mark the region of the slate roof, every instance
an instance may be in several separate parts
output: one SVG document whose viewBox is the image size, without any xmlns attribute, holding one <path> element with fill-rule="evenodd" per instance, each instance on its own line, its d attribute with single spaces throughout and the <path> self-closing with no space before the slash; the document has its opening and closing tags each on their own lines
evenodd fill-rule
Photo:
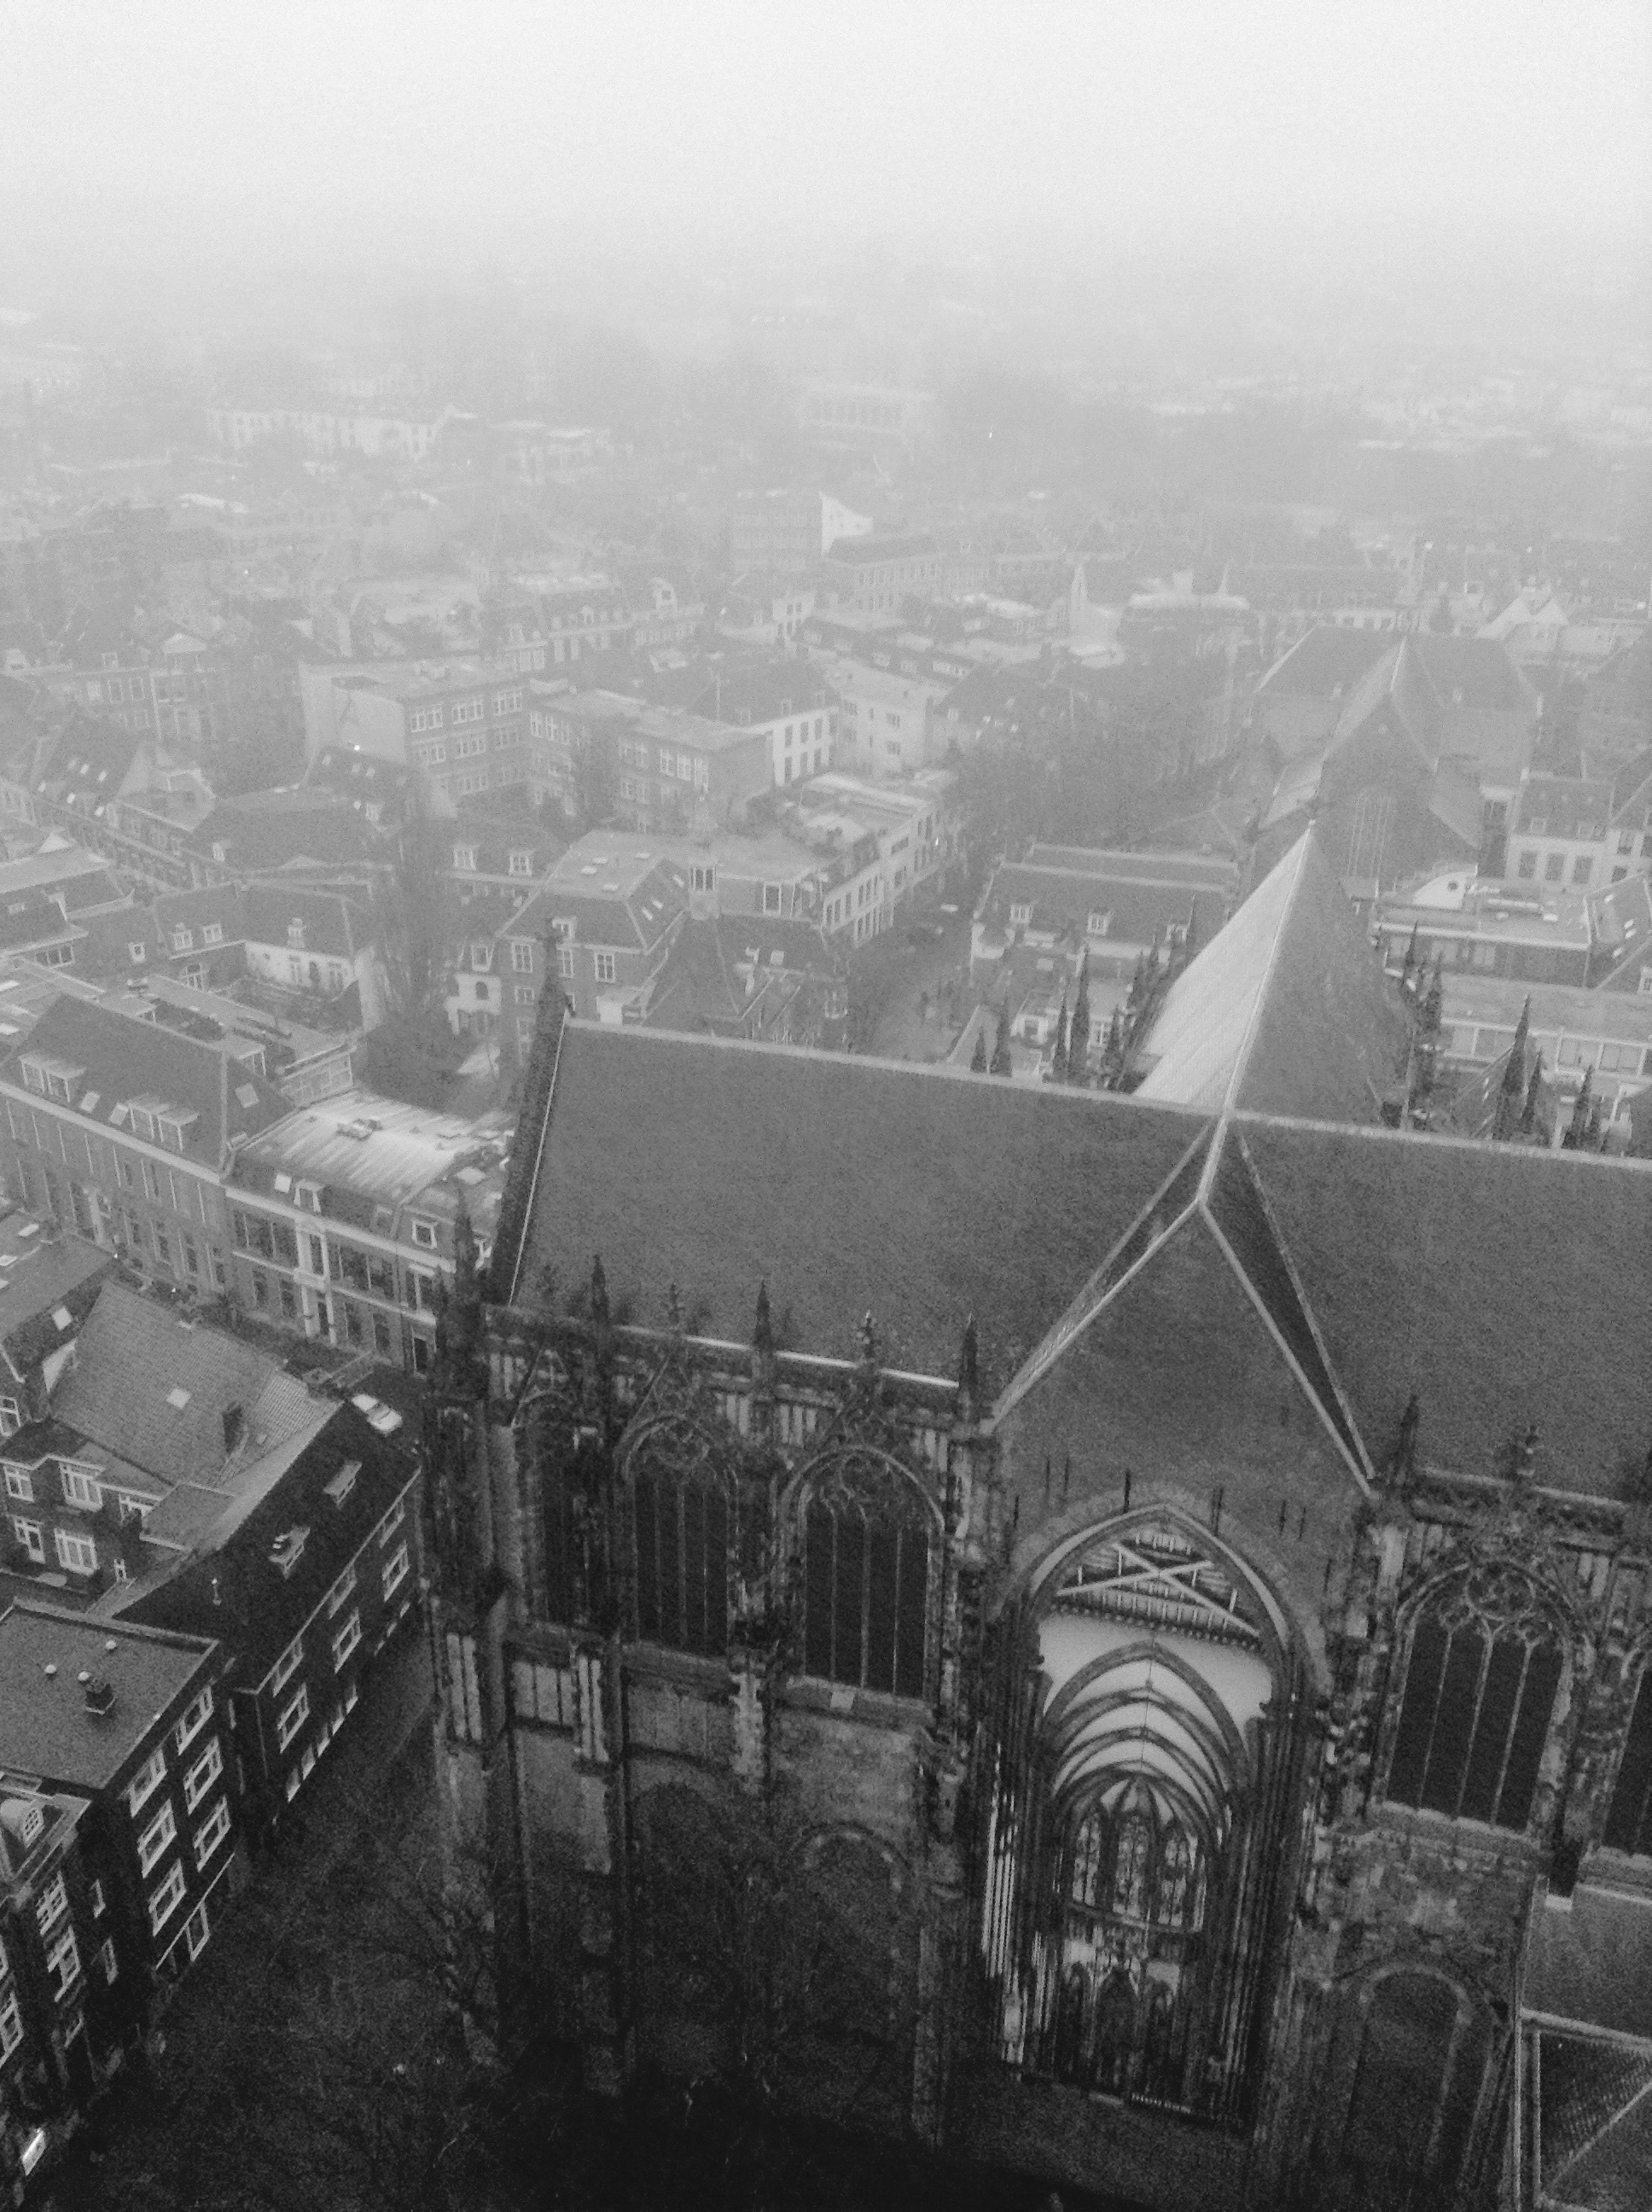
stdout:
<svg viewBox="0 0 1652 2212">
<path fill-rule="evenodd" d="M 1198 863 L 1193 870 L 1170 865 L 1159 875 L 1148 856 L 1086 853 L 1072 848 L 1036 847 L 1026 861 L 1005 863 L 994 872 L 976 909 L 976 920 L 1007 929 L 1012 905 L 1031 906 L 1031 929 L 1082 939 L 1092 912 L 1109 915 L 1108 936 L 1136 945 L 1154 942 L 1171 925 L 1193 921 L 1196 942 L 1208 942 L 1223 925 L 1235 894 L 1236 872 L 1218 863 Z M 1197 879 L 1200 872 L 1226 878 L 1219 884 Z"/>
<path fill-rule="evenodd" d="M 791 1308 L 801 1351 L 852 1357 L 856 1325 L 867 1310 L 888 1323 L 887 1364 L 944 1377 L 954 1373 L 964 1322 L 974 1312 L 984 1342 L 1012 1364 L 1041 1339 L 1071 1296 L 1200 1133 L 1197 1118 L 1093 1092 L 1045 1092 L 955 1071 L 570 1021 L 564 1029 L 542 1162 L 525 1128 L 514 1173 L 536 1177 L 519 1260 L 501 1234 L 495 1281 L 530 1291 L 547 1263 L 565 1290 L 582 1281 L 599 1253 L 613 1296 L 637 1295 L 640 1318 L 663 1313 L 667 1285 L 675 1280 L 686 1305 L 709 1304 L 709 1333 L 744 1339 L 763 1277 L 777 1316 Z"/>
<path fill-rule="evenodd" d="M 67 994 L 50 1006 L 28 1034 L 0 1063 L 0 1078 L 24 1088 L 19 1060 L 23 1053 L 55 1059 L 85 1071 L 72 1104 L 89 1122 L 107 1129 L 129 1100 L 152 1097 L 191 1111 L 197 1117 L 185 1127 L 183 1157 L 217 1170 L 228 1136 L 246 1136 L 268 1126 L 291 1109 L 278 1089 L 239 1064 L 226 1064 L 224 1054 L 149 1021 L 140 1020 Z"/>
<path fill-rule="evenodd" d="M 232 1647 L 244 1686 L 259 1685 L 416 1472 L 411 1452 L 380 1437 L 353 1404 L 315 1405 L 319 1426 L 281 1454 L 268 1455 L 210 1498 L 191 1494 L 203 1509 L 191 1542 L 197 1553 L 123 1607 L 120 1618 L 202 1635 L 216 1632 Z M 303 1552 L 289 1575 L 282 1576 L 269 1558 L 275 1539 L 296 1526 L 310 1530 Z M 348 1460 L 358 1462 L 355 1480 L 341 1504 L 328 1496 L 326 1487 Z M 181 1493 L 150 1517 L 152 1529 Z"/>
<path fill-rule="evenodd" d="M 1652 2195 L 1652 2045 L 1631 2047 L 1600 2038 L 1543 2029 L 1537 2039 L 1541 2100 L 1536 2113 L 1541 2205 L 1572 2212 L 1643 2212 Z"/>
<path fill-rule="evenodd" d="M 94 1791 L 113 1781 L 155 1725 L 211 1667 L 215 1646 L 210 1642 L 20 1601 L 0 1617 L 0 1768 Z M 101 1717 L 88 1712 L 77 1676 L 83 1671 L 103 1676 L 115 1689 L 114 1706 Z"/>
<path fill-rule="evenodd" d="M 243 1409 L 246 1437 L 270 1450 L 310 1420 L 317 1401 L 268 1354 L 240 1336 L 180 1321 L 173 1310 L 115 1282 L 106 1285 L 80 1335 L 77 1361 L 58 1386 L 52 1411 L 61 1423 L 167 1482 L 215 1480 L 227 1460 L 223 1415 L 234 1406 Z M 173 1401 L 177 1394 L 187 1394 L 182 1407 Z"/>
<path fill-rule="evenodd" d="M 373 925 L 366 909 L 354 901 L 331 892 L 313 890 L 296 884 L 254 882 L 247 885 L 243 896 L 244 933 L 249 943 L 288 947 L 289 926 L 295 919 L 303 924 L 303 954 L 319 954 L 350 960 L 373 940 Z"/>
<path fill-rule="evenodd" d="M 15 1374 L 20 1377 L 73 1334 L 53 1319 L 56 1313 L 67 1312 L 73 1325 L 82 1321 L 98 1296 L 99 1285 L 115 1264 L 113 1255 L 76 1236 L 52 1233 L 19 1212 L 0 1218 L 0 1346 Z"/>
<path fill-rule="evenodd" d="M 1517 799 L 1513 833 L 1594 841 L 1603 836 L 1613 812 L 1613 786 L 1609 780 L 1569 777 L 1533 772 L 1523 778 Z"/>
<path fill-rule="evenodd" d="M 573 920 L 579 943 L 619 949 L 644 950 L 654 945 L 688 906 L 689 895 L 687 866 L 675 861 L 628 853 L 622 848 L 593 863 L 583 859 L 584 840 L 542 878 L 533 896 L 507 924 L 503 933 L 513 938 L 544 937 L 553 920 Z"/>
<path fill-rule="evenodd" d="M 1384 976 L 1314 834 L 1298 842 L 1174 983 L 1139 1053 L 1151 1063 L 1136 1097 L 1215 1112 L 1226 1108 L 1374 1121 L 1404 1069 L 1410 1026 L 1397 992 Z"/>
</svg>

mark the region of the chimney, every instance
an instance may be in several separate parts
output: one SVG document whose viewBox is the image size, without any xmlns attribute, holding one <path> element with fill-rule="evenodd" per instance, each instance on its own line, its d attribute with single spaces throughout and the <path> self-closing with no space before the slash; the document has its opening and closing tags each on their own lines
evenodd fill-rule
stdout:
<svg viewBox="0 0 1652 2212">
<path fill-rule="evenodd" d="M 244 1407 L 239 1402 L 225 1407 L 222 1415 L 223 1449 L 227 1456 L 234 1453 L 244 1436 L 246 1425 Z"/>
<path fill-rule="evenodd" d="M 115 1686 L 106 1678 L 88 1674 L 82 1680 L 85 1708 L 88 1714 L 96 1717 L 106 1717 L 112 1711 L 115 1703 Z"/>
</svg>

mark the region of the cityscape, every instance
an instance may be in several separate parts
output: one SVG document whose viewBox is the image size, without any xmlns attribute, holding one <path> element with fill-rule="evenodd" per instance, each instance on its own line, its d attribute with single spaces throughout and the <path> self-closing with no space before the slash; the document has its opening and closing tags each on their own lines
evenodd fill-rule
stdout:
<svg viewBox="0 0 1652 2212">
<path fill-rule="evenodd" d="M 1625 2212 L 1652 2192 L 1652 24 L 1611 0 L 1579 12 L 1164 9 L 683 9 L 275 8 L 240 33 L 187 0 L 136 17 L 22 5 L 0 161 L 0 2197 L 37 2212 Z"/>
</svg>

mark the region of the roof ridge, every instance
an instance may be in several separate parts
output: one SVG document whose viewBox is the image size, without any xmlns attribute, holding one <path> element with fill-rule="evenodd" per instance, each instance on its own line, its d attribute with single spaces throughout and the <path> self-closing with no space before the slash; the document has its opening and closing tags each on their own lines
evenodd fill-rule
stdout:
<svg viewBox="0 0 1652 2212">
<path fill-rule="evenodd" d="M 1212 1133 L 1218 1125 L 1208 1121 L 1159 1183 L 994 1401 L 990 1414 L 994 1425 L 1012 1410 L 1144 1267 L 1173 1238 L 1199 1204 L 1208 1169 L 1208 1159 L 1218 1148 Z M 1151 1222 L 1155 1208 L 1181 1176 L 1202 1144 L 1211 1146 L 1197 1184 L 1187 1201 L 1110 1281 L 1108 1275 L 1144 1222 Z"/>
<path fill-rule="evenodd" d="M 1280 956 L 1283 941 L 1302 887 L 1309 849 L 1316 835 L 1312 821 L 1293 849 L 1296 860 L 1295 873 L 1286 890 L 1284 903 L 1269 945 L 1268 954 L 1224 1093 L 1221 1110 L 1224 1116 L 1235 1110 L 1235 1103 L 1247 1073 L 1258 1029 Z"/>
</svg>

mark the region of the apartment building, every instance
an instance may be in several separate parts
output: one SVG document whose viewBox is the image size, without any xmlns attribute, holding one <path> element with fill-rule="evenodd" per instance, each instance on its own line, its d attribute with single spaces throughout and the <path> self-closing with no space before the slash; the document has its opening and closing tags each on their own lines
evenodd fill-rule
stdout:
<svg viewBox="0 0 1652 2212">
<path fill-rule="evenodd" d="M 642 830 L 687 830 L 696 819 L 715 828 L 743 820 L 752 800 L 771 787 L 771 744 L 765 727 L 741 728 L 680 709 L 653 705 L 603 690 L 542 697 L 530 712 L 531 799 L 559 802 L 569 819 L 601 822 L 612 817 Z"/>
<path fill-rule="evenodd" d="M 276 440 L 286 441 L 318 457 L 351 455 L 415 461 L 428 458 L 446 417 L 424 418 L 345 412 L 320 409 L 264 408 L 254 405 L 224 404 L 210 407 L 206 415 L 208 435 L 221 448 L 234 454 Z"/>
<path fill-rule="evenodd" d="M 229 1287 L 231 1245 L 223 1196 L 224 1177 L 238 1146 L 292 1110 L 278 1089 L 226 1047 L 208 1044 L 73 996 L 64 996 L 0 1060 L 0 1154 L 7 1189 L 27 1208 L 113 1251 L 142 1273 L 212 1297 Z"/>
<path fill-rule="evenodd" d="M 951 740 L 951 729 L 933 714 L 948 686 L 892 672 L 847 658 L 830 663 L 830 681 L 839 700 L 840 765 L 854 774 L 900 779 L 927 766 L 945 751 Z"/>
<path fill-rule="evenodd" d="M 439 1280 L 452 1279 L 462 1216 L 486 1245 L 494 1232 L 509 1142 L 507 1118 L 492 1115 L 475 1123 L 358 1091 L 293 1113 L 237 1145 L 225 1190 L 232 1288 L 245 1310 L 303 1334 L 423 1374 L 434 1360 Z"/>
<path fill-rule="evenodd" d="M 942 563 L 936 541 L 926 535 L 891 536 L 869 534 L 836 540 L 827 550 L 822 567 L 826 597 L 835 596 L 838 604 L 865 614 L 897 610 L 907 598 L 929 599 L 939 589 Z"/>
<path fill-rule="evenodd" d="M 1387 968 L 1398 973 L 1409 948 L 1425 968 L 1439 959 L 1445 971 L 1466 969 L 1483 978 L 1498 977 L 1526 983 L 1588 984 L 1594 942 L 1588 899 L 1570 890 L 1503 883 L 1481 883 L 1468 872 L 1435 878 L 1421 887 L 1381 901 L 1373 921 Z"/>
<path fill-rule="evenodd" d="M 235 1763 L 222 1691 L 226 1653 L 216 1641 L 21 1601 L 0 1615 L 0 1847 L 10 1872 L 0 1883 L 7 1966 L 0 1975 L 0 2173 L 17 2185 L 49 2168 L 94 2094 L 155 2020 L 174 1984 L 210 1943 L 214 1923 L 244 1876 L 234 1783 Z"/>
<path fill-rule="evenodd" d="M 933 893 L 945 873 L 963 855 L 963 823 L 957 799 L 957 777 L 950 771 L 932 767 L 899 781 L 871 781 L 834 770 L 811 779 L 781 818 L 785 827 L 811 841 L 830 836 L 847 852 L 865 839 L 874 841 L 879 860 L 881 888 L 873 903 L 886 907 L 889 916 L 919 893 Z M 854 918 L 847 885 L 828 900 L 823 919 L 829 930 L 837 931 Z M 855 936 L 876 933 L 868 917 L 868 926 Z"/>
<path fill-rule="evenodd" d="M 264 1840 L 276 1830 L 355 1709 L 372 1665 L 412 1612 L 422 1584 L 416 1462 L 394 1413 L 349 1401 L 323 1406 L 316 1429 L 206 1485 L 177 1485 L 151 1518 L 152 1547 L 179 1547 L 121 1600 L 120 1619 L 203 1636 L 216 1628 L 231 1656 L 229 1691 L 248 1831 Z"/>
<path fill-rule="evenodd" d="M 507 921 L 495 941 L 495 963 L 511 1002 L 501 1021 L 524 1057 L 532 1041 L 538 999 L 547 987 L 554 988 L 582 1015 L 610 1024 L 642 1018 L 674 939 L 689 912 L 695 873 L 708 891 L 711 863 L 679 861 L 637 837 L 598 832 L 577 842 L 562 855 L 529 902 Z"/>
<path fill-rule="evenodd" d="M 1614 792 L 1611 780 L 1562 776 L 1528 769 L 1522 776 L 1511 811 L 1503 867 L 1503 876 L 1519 883 L 1534 883 L 1586 892 L 1606 883 L 1616 840 L 1611 828 Z"/>
<path fill-rule="evenodd" d="M 507 661 L 459 655 L 441 660 L 358 665 L 348 669 L 308 665 L 301 671 L 307 759 L 331 746 L 345 746 L 421 773 L 422 791 L 434 811 L 450 815 L 462 799 L 529 783 L 525 678 Z"/>
</svg>

